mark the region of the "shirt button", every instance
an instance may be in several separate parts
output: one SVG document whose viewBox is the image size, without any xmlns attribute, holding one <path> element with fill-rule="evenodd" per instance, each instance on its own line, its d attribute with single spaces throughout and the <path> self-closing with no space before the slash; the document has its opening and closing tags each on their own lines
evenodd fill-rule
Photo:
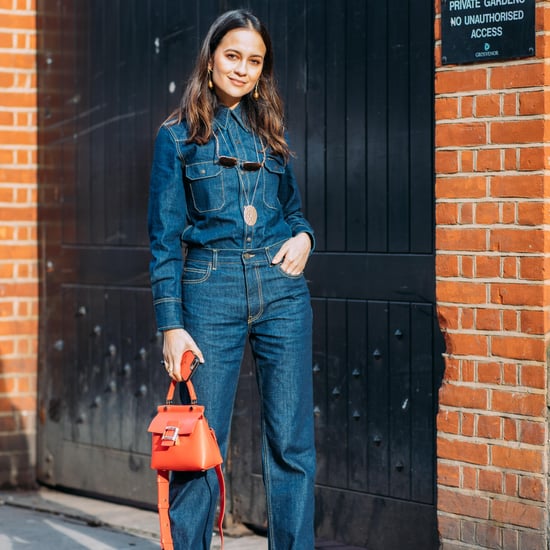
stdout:
<svg viewBox="0 0 550 550">
<path fill-rule="evenodd" d="M 251 237 L 247 237 L 246 240 L 246 242 L 250 243 L 252 241 Z"/>
</svg>

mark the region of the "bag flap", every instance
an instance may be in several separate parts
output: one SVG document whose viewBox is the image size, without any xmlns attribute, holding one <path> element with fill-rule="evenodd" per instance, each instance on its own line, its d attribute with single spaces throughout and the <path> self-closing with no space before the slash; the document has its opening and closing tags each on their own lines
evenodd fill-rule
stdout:
<svg viewBox="0 0 550 550">
<path fill-rule="evenodd" d="M 204 406 L 159 406 L 157 415 L 153 419 L 148 427 L 148 431 L 154 433 L 163 434 L 167 426 L 173 427 L 177 427 L 180 435 L 191 435 L 197 422 L 204 414 Z"/>
</svg>

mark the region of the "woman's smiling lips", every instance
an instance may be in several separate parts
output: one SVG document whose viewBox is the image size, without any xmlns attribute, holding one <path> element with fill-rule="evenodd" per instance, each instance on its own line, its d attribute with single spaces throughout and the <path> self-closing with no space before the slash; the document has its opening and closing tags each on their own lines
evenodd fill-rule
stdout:
<svg viewBox="0 0 550 550">
<path fill-rule="evenodd" d="M 240 87 L 246 85 L 246 82 L 241 81 L 230 77 L 227 78 L 235 85 Z"/>
</svg>

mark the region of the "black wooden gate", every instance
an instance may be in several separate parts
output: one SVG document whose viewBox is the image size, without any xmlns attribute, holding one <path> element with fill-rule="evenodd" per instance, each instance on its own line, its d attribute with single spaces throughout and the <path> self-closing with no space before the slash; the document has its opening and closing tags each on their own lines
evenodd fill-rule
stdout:
<svg viewBox="0 0 550 550">
<path fill-rule="evenodd" d="M 430 550 L 437 548 L 435 498 L 435 416 L 442 347 L 434 312 L 433 127 L 432 2 L 422 0 L 347 1 L 307 0 L 247 1 L 111 0 L 88 2 L 39 0 L 40 241 L 42 258 L 39 478 L 47 483 L 144 503 L 154 502 L 154 480 L 148 466 L 148 438 L 144 428 L 167 386 L 159 365 L 161 340 L 155 331 L 147 275 L 148 256 L 145 217 L 152 142 L 158 124 L 176 104 L 205 30 L 218 12 L 246 4 L 268 23 L 276 46 L 276 69 L 287 104 L 288 119 L 307 215 L 317 231 L 317 250 L 308 268 L 315 317 L 314 366 L 318 454 L 317 535 L 376 550 L 389 548 Z M 236 519 L 262 526 L 264 515 L 258 447 L 257 401 L 252 362 L 247 358 L 243 367 L 228 464 L 232 513 Z"/>
</svg>

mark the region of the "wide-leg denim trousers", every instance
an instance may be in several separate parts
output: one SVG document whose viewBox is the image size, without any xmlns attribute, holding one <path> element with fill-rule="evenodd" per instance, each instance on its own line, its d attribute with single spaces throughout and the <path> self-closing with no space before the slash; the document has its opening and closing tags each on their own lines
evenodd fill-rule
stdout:
<svg viewBox="0 0 550 550">
<path fill-rule="evenodd" d="M 262 466 L 267 500 L 268 541 L 270 550 L 309 550 L 314 548 L 314 494 L 315 460 L 313 414 L 311 341 L 312 337 L 312 316 L 309 292 L 304 276 L 290 276 L 270 262 L 282 243 L 268 248 L 245 250 L 214 250 L 201 248 L 188 250 L 183 277 L 183 303 L 185 327 L 203 351 L 205 363 L 198 368 L 193 379 L 200 403 L 205 405 L 207 419 L 215 431 L 224 457 L 226 456 L 231 420 L 241 363 L 247 337 L 256 363 L 256 373 L 261 405 Z M 170 485 L 170 514 L 175 550 L 209 550 L 218 496 L 218 487 L 215 472 L 211 470 L 205 473 L 174 473 Z"/>
</svg>

